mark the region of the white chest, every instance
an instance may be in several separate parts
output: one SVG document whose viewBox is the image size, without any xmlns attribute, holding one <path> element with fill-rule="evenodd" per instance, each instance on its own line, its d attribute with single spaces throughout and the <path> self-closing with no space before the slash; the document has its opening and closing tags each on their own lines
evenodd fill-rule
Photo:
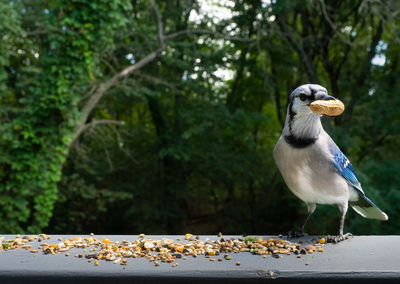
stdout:
<svg viewBox="0 0 400 284">
<path fill-rule="evenodd" d="M 297 197 L 306 202 L 325 204 L 335 204 L 347 202 L 348 196 L 348 185 L 343 178 L 338 175 L 333 167 L 332 159 L 322 140 L 326 137 L 322 136 L 312 145 L 303 149 L 294 148 L 282 140 L 285 138 L 281 137 L 274 150 L 274 155 L 275 161 L 288 187 Z"/>
</svg>

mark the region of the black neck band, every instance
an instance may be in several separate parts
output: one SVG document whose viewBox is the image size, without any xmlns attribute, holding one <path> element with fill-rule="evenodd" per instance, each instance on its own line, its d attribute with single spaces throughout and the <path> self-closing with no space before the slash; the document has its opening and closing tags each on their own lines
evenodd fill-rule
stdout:
<svg viewBox="0 0 400 284">
<path fill-rule="evenodd" d="M 292 134 L 284 137 L 286 142 L 290 145 L 295 148 L 305 148 L 309 146 L 310 146 L 316 142 L 317 138 L 301 138 L 297 137 Z"/>
</svg>

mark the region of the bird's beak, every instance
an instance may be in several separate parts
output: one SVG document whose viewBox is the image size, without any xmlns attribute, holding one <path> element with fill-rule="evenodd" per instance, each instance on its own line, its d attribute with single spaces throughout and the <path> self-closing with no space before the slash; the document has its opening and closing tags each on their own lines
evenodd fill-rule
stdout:
<svg viewBox="0 0 400 284">
<path fill-rule="evenodd" d="M 335 98 L 331 96 L 330 97 L 327 93 L 323 92 L 318 92 L 315 96 L 315 100 L 335 100 Z"/>
</svg>

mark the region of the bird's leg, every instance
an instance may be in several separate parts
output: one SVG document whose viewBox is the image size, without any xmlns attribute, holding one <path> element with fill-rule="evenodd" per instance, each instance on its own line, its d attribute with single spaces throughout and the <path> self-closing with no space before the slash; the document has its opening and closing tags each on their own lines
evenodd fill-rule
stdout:
<svg viewBox="0 0 400 284">
<path fill-rule="evenodd" d="M 351 236 L 352 236 L 351 233 L 349 233 L 343 234 L 343 230 L 344 226 L 345 216 L 347 212 L 348 207 L 348 203 L 346 202 L 345 204 L 339 205 L 339 208 L 342 214 L 341 216 L 339 228 L 339 235 L 335 236 L 327 236 L 327 242 L 336 243 L 343 241 L 347 239 Z"/>
<path fill-rule="evenodd" d="M 314 203 L 307 203 L 307 207 L 308 211 L 307 215 L 303 223 L 300 227 L 296 232 L 289 232 L 289 237 L 300 237 L 304 236 L 304 228 L 310 217 L 312 215 L 316 208 L 316 204 Z"/>
</svg>

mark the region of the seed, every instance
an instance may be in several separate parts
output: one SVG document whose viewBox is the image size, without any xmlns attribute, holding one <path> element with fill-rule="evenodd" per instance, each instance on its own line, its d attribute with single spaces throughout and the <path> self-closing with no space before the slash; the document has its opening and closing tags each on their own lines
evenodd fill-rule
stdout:
<svg viewBox="0 0 400 284">
<path fill-rule="evenodd" d="M 309 262 L 305 262 L 305 265 L 309 265 Z"/>
<path fill-rule="evenodd" d="M 222 258 L 218 258 L 218 261 L 222 261 Z"/>
<path fill-rule="evenodd" d="M 71 254 L 67 253 L 66 252 L 65 256 L 69 256 Z"/>
<path fill-rule="evenodd" d="M 80 237 L 71 237 L 69 240 L 72 242 L 81 242 L 82 240 L 82 238 Z"/>
<path fill-rule="evenodd" d="M 301 258 L 301 255 L 297 255 L 297 258 Z"/>
<path fill-rule="evenodd" d="M 325 238 L 321 238 L 319 241 L 320 244 L 325 244 L 326 242 Z"/>
<path fill-rule="evenodd" d="M 62 238 L 60 237 L 57 239 L 60 241 L 62 241 Z"/>
<path fill-rule="evenodd" d="M 96 260 L 94 263 L 95 266 L 98 266 L 99 264 L 100 263 Z"/>
<path fill-rule="evenodd" d="M 30 252 L 33 253 L 37 253 L 39 251 L 35 249 L 31 249 Z"/>
<path fill-rule="evenodd" d="M 322 248 L 318 248 L 318 252 L 323 252 L 324 250 Z"/>
<path fill-rule="evenodd" d="M 109 244 L 111 242 L 108 238 L 104 238 L 102 241 L 102 243 L 107 244 Z"/>
<path fill-rule="evenodd" d="M 315 251 L 312 250 L 307 251 L 311 254 Z"/>
<path fill-rule="evenodd" d="M 305 249 L 309 251 L 312 250 L 314 251 L 316 249 L 315 246 L 311 245 L 307 245 L 306 244 Z"/>
<path fill-rule="evenodd" d="M 160 266 L 160 263 L 156 261 L 154 263 L 155 266 Z"/>
<path fill-rule="evenodd" d="M 139 235 L 139 238 L 144 238 L 145 237 L 145 233 L 144 235 L 143 233 Z"/>
<path fill-rule="evenodd" d="M 236 262 L 236 265 L 239 266 L 242 264 L 240 262 Z"/>
<path fill-rule="evenodd" d="M 216 260 L 213 258 L 211 258 L 208 260 L 214 262 Z"/>
</svg>

